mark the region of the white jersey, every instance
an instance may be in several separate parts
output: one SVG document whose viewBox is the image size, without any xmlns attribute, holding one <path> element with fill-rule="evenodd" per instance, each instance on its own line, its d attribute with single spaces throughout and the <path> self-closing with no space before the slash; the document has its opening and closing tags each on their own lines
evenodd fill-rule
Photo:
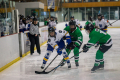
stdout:
<svg viewBox="0 0 120 80">
<path fill-rule="evenodd" d="M 79 20 L 77 19 L 75 19 L 76 24 L 79 28 L 83 25 L 81 25 Z"/>
<path fill-rule="evenodd" d="M 56 30 L 56 22 L 54 21 L 49 21 L 48 27 L 54 27 Z"/>
<path fill-rule="evenodd" d="M 33 24 L 31 23 L 27 23 L 26 25 L 26 29 L 30 28 L 30 24 Z"/>
<path fill-rule="evenodd" d="M 19 27 L 19 29 L 22 29 L 26 28 L 25 24 L 20 24 Z"/>
<path fill-rule="evenodd" d="M 100 21 L 97 19 L 95 23 L 95 25 L 99 27 L 101 29 L 105 28 L 105 27 L 107 24 L 108 23 L 104 20 L 103 19 Z"/>
<path fill-rule="evenodd" d="M 57 49 L 58 48 L 57 43 L 60 42 L 61 39 L 65 36 L 70 36 L 68 32 L 64 30 L 56 30 L 55 33 L 56 33 L 56 37 L 50 37 L 49 35 L 48 40 L 48 44 L 49 44 L 55 49 Z"/>
</svg>

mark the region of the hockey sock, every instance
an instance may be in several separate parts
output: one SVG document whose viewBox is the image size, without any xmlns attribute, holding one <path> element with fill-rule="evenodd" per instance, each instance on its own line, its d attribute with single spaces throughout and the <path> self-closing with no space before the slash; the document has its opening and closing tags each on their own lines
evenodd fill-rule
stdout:
<svg viewBox="0 0 120 80">
<path fill-rule="evenodd" d="M 96 57 L 95 64 L 93 65 L 98 66 L 99 66 L 100 62 L 101 62 L 102 65 L 103 61 L 103 56 L 104 52 L 103 54 L 99 49 L 96 54 Z"/>
<path fill-rule="evenodd" d="M 74 53 L 75 57 L 74 56 L 75 62 L 78 62 L 79 60 L 79 56 L 78 52 L 79 54 L 79 50 L 76 46 L 74 49 Z"/>
</svg>

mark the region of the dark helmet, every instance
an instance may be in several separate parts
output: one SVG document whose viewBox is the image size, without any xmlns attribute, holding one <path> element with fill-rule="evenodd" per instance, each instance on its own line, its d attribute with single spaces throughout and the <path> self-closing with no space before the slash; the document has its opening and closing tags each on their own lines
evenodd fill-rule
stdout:
<svg viewBox="0 0 120 80">
<path fill-rule="evenodd" d="M 74 18 L 74 16 L 69 17 L 72 18 Z"/>
<path fill-rule="evenodd" d="M 31 16 L 30 19 L 33 19 L 35 17 Z"/>
<path fill-rule="evenodd" d="M 72 19 L 69 23 L 69 25 L 73 25 L 76 26 L 76 22 L 73 20 Z"/>
<path fill-rule="evenodd" d="M 31 19 L 27 17 L 26 20 L 27 20 Z"/>
<path fill-rule="evenodd" d="M 104 15 L 101 16 L 104 17 Z"/>
<path fill-rule="evenodd" d="M 24 17 L 25 16 L 21 14 L 19 15 L 20 19 L 23 19 Z"/>
<path fill-rule="evenodd" d="M 69 26 L 74 25 L 74 28 L 70 28 L 72 32 L 73 31 L 76 29 L 76 22 L 73 20 L 72 19 L 69 23 Z"/>
<path fill-rule="evenodd" d="M 89 30 L 91 32 L 94 28 L 95 27 L 91 24 L 89 24 L 84 27 L 85 30 Z"/>
<path fill-rule="evenodd" d="M 26 17 L 30 19 L 30 16 L 28 16 Z"/>
<path fill-rule="evenodd" d="M 49 27 L 48 30 L 49 36 L 51 37 L 55 37 L 55 34 L 51 36 L 50 34 L 51 32 L 55 32 L 55 29 L 53 27 Z"/>
<path fill-rule="evenodd" d="M 51 21 L 54 21 L 54 20 L 55 17 L 51 16 L 50 19 Z M 51 20 L 51 18 L 53 18 L 53 20 Z"/>
<path fill-rule="evenodd" d="M 49 34 L 51 32 L 55 32 L 55 29 L 53 27 L 49 27 L 48 30 Z"/>
<path fill-rule="evenodd" d="M 37 19 L 37 18 L 33 18 L 33 22 L 38 20 Z"/>
<path fill-rule="evenodd" d="M 98 14 L 99 17 L 100 15 L 100 19 L 99 20 L 103 19 L 102 18 L 102 14 Z"/>
<path fill-rule="evenodd" d="M 89 20 L 92 21 L 93 21 L 93 19 L 90 15 Z"/>
<path fill-rule="evenodd" d="M 52 16 L 51 16 L 50 18 L 56 18 Z"/>
</svg>

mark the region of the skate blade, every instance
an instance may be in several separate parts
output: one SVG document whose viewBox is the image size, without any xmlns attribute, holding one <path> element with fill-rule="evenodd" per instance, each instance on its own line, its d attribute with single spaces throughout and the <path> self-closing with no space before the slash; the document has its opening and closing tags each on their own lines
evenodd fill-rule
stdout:
<svg viewBox="0 0 120 80">
<path fill-rule="evenodd" d="M 95 73 L 97 71 L 91 71 L 91 73 Z"/>
<path fill-rule="evenodd" d="M 104 70 L 104 68 L 99 68 L 99 70 Z"/>
</svg>

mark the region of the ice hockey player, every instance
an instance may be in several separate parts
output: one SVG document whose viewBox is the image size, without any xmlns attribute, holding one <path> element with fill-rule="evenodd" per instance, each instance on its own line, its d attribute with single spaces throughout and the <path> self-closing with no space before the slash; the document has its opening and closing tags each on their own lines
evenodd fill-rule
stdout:
<svg viewBox="0 0 120 80">
<path fill-rule="evenodd" d="M 30 28 L 30 23 L 31 25 L 30 20 L 27 16 L 26 21 L 26 30 L 29 30 Z"/>
<path fill-rule="evenodd" d="M 107 32 L 107 26 L 108 28 L 107 23 L 106 21 L 102 19 L 102 15 L 100 14 L 98 14 L 98 18 L 95 23 L 96 26 L 95 27 L 100 29 L 101 30 L 105 32 Z"/>
<path fill-rule="evenodd" d="M 65 27 L 64 31 L 65 30 L 68 31 L 69 35 L 70 34 L 72 42 L 68 45 L 66 50 L 68 54 L 69 55 L 72 49 L 73 49 L 73 50 L 75 57 L 74 56 L 75 60 L 75 64 L 77 68 L 79 65 L 79 61 L 78 63 L 79 59 L 79 50 L 82 44 L 83 40 L 83 36 L 79 28 L 77 27 L 76 26 L 76 22 L 72 20 L 69 22 L 69 26 Z M 65 64 L 63 63 L 61 66 L 62 66 Z"/>
<path fill-rule="evenodd" d="M 47 48 L 47 52 L 43 59 L 43 63 L 41 67 L 42 70 L 45 66 L 45 65 L 47 62 L 50 56 L 54 49 L 56 49 L 58 54 L 61 55 L 62 54 L 64 58 L 67 62 L 68 66 L 68 68 L 72 68 L 71 67 L 70 61 L 65 49 L 65 44 L 62 38 L 65 36 L 66 37 L 66 41 L 69 45 L 71 43 L 71 39 L 70 36 L 68 32 L 64 30 L 58 30 L 58 31 L 53 28 L 54 27 L 49 27 L 48 30 L 49 34 L 48 39 L 47 45 L 48 44 Z"/>
<path fill-rule="evenodd" d="M 102 19 L 106 21 L 110 26 L 112 26 L 110 22 L 106 19 L 105 20 L 104 15 L 102 15 Z"/>
<path fill-rule="evenodd" d="M 74 20 L 76 22 L 76 26 L 81 30 L 82 30 L 82 25 L 81 25 L 79 20 L 78 19 L 74 19 L 74 16 L 72 16 L 71 15 L 70 20 Z M 68 25 L 69 24 L 65 24 L 66 28 Z"/>
<path fill-rule="evenodd" d="M 49 27 L 54 27 L 55 30 L 56 28 L 56 22 L 54 21 L 54 17 L 52 16 L 51 15 L 50 20 L 48 26 Z"/>
<path fill-rule="evenodd" d="M 110 35 L 106 33 L 99 29 L 95 28 L 94 27 L 91 23 L 90 25 L 85 26 L 84 29 L 85 29 L 88 34 L 89 32 L 89 37 L 90 39 L 87 44 L 86 43 L 83 47 L 83 52 L 87 52 L 91 46 L 94 46 L 94 44 L 97 44 L 95 43 L 99 41 L 100 46 L 97 52 L 96 53 L 96 57 L 94 66 L 91 70 L 91 72 L 95 72 L 97 69 L 104 68 L 104 63 L 103 54 L 109 50 L 112 46 L 112 40 Z"/>
<path fill-rule="evenodd" d="M 88 20 L 85 24 L 85 26 L 89 24 L 93 24 L 91 25 L 95 26 L 95 22 L 91 16 L 90 16 Z"/>
</svg>

